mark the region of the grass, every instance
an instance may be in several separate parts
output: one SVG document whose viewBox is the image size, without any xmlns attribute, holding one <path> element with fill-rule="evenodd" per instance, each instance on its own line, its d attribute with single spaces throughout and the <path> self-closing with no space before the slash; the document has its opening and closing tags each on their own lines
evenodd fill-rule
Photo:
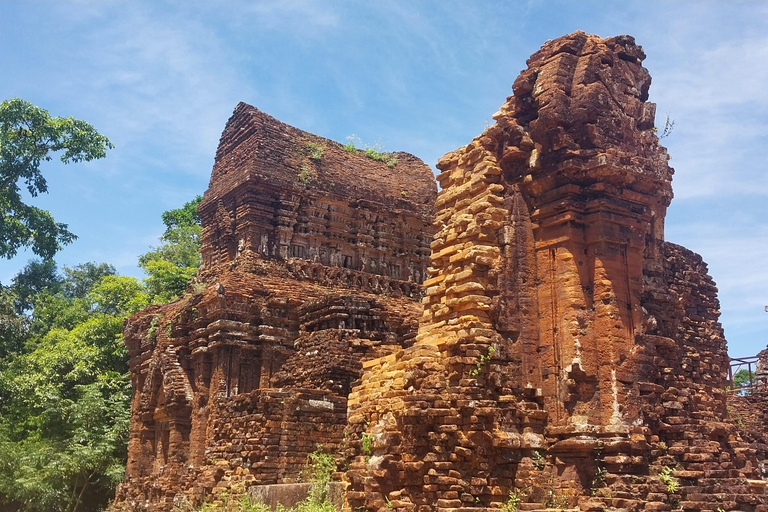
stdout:
<svg viewBox="0 0 768 512">
<path fill-rule="evenodd" d="M 302 183 L 306 185 L 311 183 L 315 179 L 317 175 L 315 170 L 303 165 L 300 168 L 298 175 L 298 180 Z"/>
<path fill-rule="evenodd" d="M 334 455 L 318 450 L 308 455 L 306 471 L 310 481 L 313 485 L 307 498 L 289 509 L 279 505 L 275 508 L 274 512 L 337 512 L 334 506 L 328 499 L 328 485 L 331 479 L 331 475 L 336 467 Z M 236 498 L 225 492 L 217 501 L 204 503 L 200 507 L 176 506 L 173 512 L 273 512 L 269 506 L 257 501 L 253 501 L 246 493 Z"/>
<path fill-rule="evenodd" d="M 517 512 L 519 504 L 523 501 L 527 494 L 525 491 L 517 488 L 515 488 L 510 491 L 507 501 L 502 504 L 501 509 L 502 512 Z"/>
<path fill-rule="evenodd" d="M 323 145 L 310 142 L 307 142 L 306 146 L 309 153 L 309 158 L 316 161 L 320 161 L 321 160 L 325 150 L 325 148 Z"/>
<path fill-rule="evenodd" d="M 386 163 L 389 168 L 394 167 L 398 162 L 396 157 L 392 153 L 384 152 L 381 144 L 378 142 L 372 146 L 366 145 L 362 151 L 365 156 L 374 160 Z M 357 153 L 360 151 L 355 143 L 361 141 L 356 135 L 350 135 L 347 139 L 347 143 L 343 145 L 343 149 L 347 152 L 352 153 Z"/>
<path fill-rule="evenodd" d="M 397 163 L 397 158 L 390 153 L 380 152 L 376 148 L 372 147 L 366 147 L 364 151 L 365 156 L 374 160 L 386 163 L 388 167 L 394 167 Z"/>
</svg>

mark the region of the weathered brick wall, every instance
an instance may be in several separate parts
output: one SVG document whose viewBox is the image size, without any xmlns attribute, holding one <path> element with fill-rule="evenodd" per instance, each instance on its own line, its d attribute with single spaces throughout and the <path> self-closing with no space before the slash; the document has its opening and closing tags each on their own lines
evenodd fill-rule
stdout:
<svg viewBox="0 0 768 512">
<path fill-rule="evenodd" d="M 193 288 L 177 303 L 149 308 L 126 321 L 125 331 L 134 385 L 128 471 L 115 502 L 117 508 L 169 510 L 179 495 L 194 499 L 241 484 L 296 481 L 307 455 L 319 446 L 342 455 L 349 509 L 416 511 L 499 508 L 513 493 L 522 499 L 519 510 L 577 507 L 585 511 L 614 510 L 767 511 L 764 396 L 726 398 L 727 347 L 719 322 L 717 290 L 700 256 L 664 240 L 664 215 L 672 197 L 672 169 L 654 131 L 655 106 L 647 102 L 650 77 L 642 62 L 646 55 L 630 36 L 604 39 L 578 32 L 546 43 L 530 60 L 486 132 L 440 159 L 434 227 L 429 226 L 434 189 L 429 170 L 416 158 L 401 153 L 394 168 L 287 126 L 247 105 L 239 105 L 223 134 L 209 190 L 202 205 L 204 266 L 197 277 L 205 291 Z M 324 146 L 320 160 L 308 150 Z"/>
<path fill-rule="evenodd" d="M 759 474 L 763 479 L 768 481 L 768 389 L 759 389 L 744 396 L 729 393 L 728 400 L 728 410 L 731 420 L 736 424 L 743 439 L 749 443 L 749 450 L 753 450 L 756 458 L 759 463 Z"/>
<path fill-rule="evenodd" d="M 294 482 L 300 479 L 301 472 L 306 466 L 308 455 L 318 449 L 330 453 L 336 453 L 343 438 L 343 433 L 346 422 L 346 399 L 331 392 L 319 390 L 257 390 L 246 394 L 237 396 L 223 404 L 212 419 L 210 428 L 213 433 L 206 454 L 212 464 L 225 471 L 218 480 L 219 487 L 227 487 L 230 479 L 240 477 L 245 482 L 255 484 L 268 484 Z"/>
<path fill-rule="evenodd" d="M 436 203 L 434 239 L 421 326 L 414 346 L 368 363 L 360 385 L 349 395 L 349 507 L 383 510 L 387 503 L 402 512 L 500 506 L 512 492 L 525 495 L 526 509 L 579 505 L 584 510 L 668 510 L 682 506 L 688 510 L 764 510 L 768 499 L 756 479 L 756 459 L 727 417 L 724 388 L 728 359 L 719 316 L 716 289 L 699 256 L 663 240 L 665 212 L 671 198 L 671 168 L 653 130 L 654 105 L 646 102 L 650 77 L 641 64 L 644 54 L 629 36 L 603 39 L 577 33 L 549 42 L 530 58 L 509 99 L 493 117 L 498 122 L 468 144 L 439 160 L 441 190 Z M 680 487 L 673 490 L 658 474 L 669 470 Z"/>
<path fill-rule="evenodd" d="M 232 261 L 238 253 L 248 249 L 267 259 L 286 260 L 292 258 L 418 284 L 423 280 L 429 251 L 431 211 L 436 189 L 431 170 L 419 159 L 406 153 L 393 153 L 389 164 L 366 157 L 362 151 L 345 151 L 340 144 L 286 125 L 251 106 L 242 103 L 237 106 L 222 135 L 209 187 L 200 206 L 203 229 L 201 237 L 204 268 Z"/>
<path fill-rule="evenodd" d="M 124 330 L 134 390 L 127 476 L 118 489 L 114 509 L 171 510 L 180 498 L 194 502 L 237 485 L 295 482 L 310 453 L 318 449 L 337 452 L 346 423 L 346 397 L 366 362 L 413 344 L 420 313 L 421 282 L 427 263 L 435 185 L 431 170 L 414 156 L 399 152 L 394 166 L 368 158 L 360 152 L 346 152 L 338 144 L 292 128 L 249 106 L 239 104 L 222 137 L 210 185 L 201 205 L 203 266 L 179 302 L 151 307 L 127 319 Z M 323 148 L 322 155 L 309 156 L 310 143 Z"/>
</svg>

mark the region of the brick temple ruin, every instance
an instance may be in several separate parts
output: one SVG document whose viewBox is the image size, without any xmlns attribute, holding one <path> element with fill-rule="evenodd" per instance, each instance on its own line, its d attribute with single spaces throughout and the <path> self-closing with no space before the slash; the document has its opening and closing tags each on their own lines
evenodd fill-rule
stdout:
<svg viewBox="0 0 768 512">
<path fill-rule="evenodd" d="M 651 78 L 642 64 L 645 54 L 629 35 L 604 39 L 578 32 L 546 43 L 529 60 L 491 126 L 469 143 L 439 159 L 439 195 L 432 172 L 419 158 L 400 152 L 388 164 L 286 125 L 245 104 L 238 105 L 221 138 L 209 188 L 199 209 L 203 225 L 201 272 L 180 301 L 139 312 L 124 325 L 134 389 L 127 473 L 117 492 L 116 510 L 171 510 L 181 497 L 194 503 L 232 487 L 297 482 L 310 452 L 320 449 L 337 455 L 338 471 L 333 477 L 346 485 L 345 509 L 411 512 L 498 508 L 513 495 L 520 499 L 517 509 L 768 511 L 766 488 L 766 390 L 741 398 L 726 392 L 729 359 L 719 316 L 717 290 L 700 256 L 664 240 L 664 216 L 672 197 L 672 168 L 655 132 L 655 105 L 647 101 Z"/>
</svg>

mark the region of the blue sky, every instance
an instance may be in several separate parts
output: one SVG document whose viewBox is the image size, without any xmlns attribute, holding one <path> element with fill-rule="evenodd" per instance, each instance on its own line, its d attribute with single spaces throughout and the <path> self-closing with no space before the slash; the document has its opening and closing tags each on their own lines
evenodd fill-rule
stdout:
<svg viewBox="0 0 768 512">
<path fill-rule="evenodd" d="M 732 356 L 754 355 L 768 344 L 768 228 L 768 93 L 768 4 L 756 2 L 499 2 L 433 1 L 331 2 L 282 0 L 257 2 L 34 2 L 0 2 L 0 98 L 21 97 L 60 116 L 74 116 L 91 122 L 118 146 L 102 161 L 66 166 L 52 162 L 44 168 L 51 190 L 33 204 L 51 210 L 58 221 L 67 223 L 80 238 L 56 257 L 61 266 L 93 261 L 113 263 L 121 273 L 142 276 L 135 261 L 162 233 L 161 212 L 179 206 L 206 189 L 219 136 L 237 101 L 245 101 L 294 126 L 340 141 L 353 133 L 366 143 L 380 142 L 388 150 L 410 151 L 432 166 L 441 155 L 465 144 L 489 123 L 528 58 L 544 41 L 579 29 L 604 36 L 633 34 L 649 56 L 644 63 L 653 76 L 650 99 L 658 104 L 658 125 L 668 112 L 675 121 L 674 133 L 663 141 L 673 158 L 675 199 L 667 215 L 666 238 L 702 254 L 719 286 L 724 325 Z M 32 255 L 28 253 L 0 264 L 0 281 L 7 283 Z"/>
</svg>

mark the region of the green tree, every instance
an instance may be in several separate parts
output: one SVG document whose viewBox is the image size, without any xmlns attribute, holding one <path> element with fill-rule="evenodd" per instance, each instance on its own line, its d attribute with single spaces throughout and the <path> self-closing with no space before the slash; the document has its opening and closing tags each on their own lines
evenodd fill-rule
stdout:
<svg viewBox="0 0 768 512">
<path fill-rule="evenodd" d="M 40 170 L 41 162 L 52 160 L 51 153 L 61 152 L 60 160 L 65 163 L 88 161 L 105 157 L 107 149 L 114 147 L 110 141 L 87 122 L 71 118 L 52 117 L 47 111 L 21 99 L 16 98 L 0 102 L 0 257 L 12 258 L 21 247 L 31 247 L 33 253 L 45 259 L 50 259 L 60 247 L 73 241 L 77 237 L 68 230 L 68 225 L 56 222 L 49 212 L 24 203 L 21 194 L 20 183 L 24 184 L 32 198 L 48 191 L 48 185 Z"/>
<path fill-rule="evenodd" d="M 94 262 L 88 262 L 72 267 L 64 267 L 65 278 L 62 285 L 65 295 L 69 298 L 83 298 L 87 295 L 89 290 L 105 276 L 116 274 L 115 267 L 106 263 L 97 264 Z"/>
<path fill-rule="evenodd" d="M 197 208 L 202 199 L 200 195 L 185 204 L 182 208 L 170 210 L 163 213 L 161 217 L 167 229 L 161 237 L 161 245 L 139 257 L 139 264 L 149 276 L 145 281 L 148 294 L 153 302 L 168 302 L 177 298 L 185 289 L 188 283 L 196 274 L 201 262 L 199 251 L 201 230 L 200 219 L 197 213 Z"/>
<path fill-rule="evenodd" d="M 66 297 L 64 292 L 42 291 L 35 300 L 31 322 L 39 328 L 32 331 L 24 352 L 9 359 L 0 371 L 0 502 L 31 511 L 56 511 L 97 510 L 105 506 L 122 476 L 125 464 L 131 395 L 126 352 L 122 338 L 123 318 L 148 304 L 143 287 L 135 278 L 106 275 L 88 289 L 84 297 Z"/>
<path fill-rule="evenodd" d="M 16 304 L 18 299 L 11 288 L 0 286 L 0 369 L 2 368 L 3 360 L 12 354 L 20 353 L 23 348 L 28 327 L 28 318 L 18 313 Z"/>
<path fill-rule="evenodd" d="M 0 288 L 0 506 L 32 512 L 98 510 L 104 507 L 113 496 L 115 486 L 122 478 L 127 456 L 127 443 L 131 394 L 126 351 L 122 338 L 122 325 L 126 317 L 147 306 L 151 301 L 170 301 L 182 291 L 199 266 L 200 223 L 196 213 L 199 197 L 180 208 L 163 214 L 166 231 L 161 238 L 161 246 L 140 257 L 149 277 L 142 282 L 130 277 L 115 275 L 114 267 L 104 264 L 87 263 L 57 272 L 53 261 L 32 262 L 15 278 L 12 286 Z M 24 299 L 24 313 L 18 311 L 20 292 Z"/>
<path fill-rule="evenodd" d="M 742 388 L 750 386 L 751 384 L 755 382 L 755 378 L 754 373 L 746 369 L 742 368 L 736 372 L 733 376 L 733 382 L 734 390 L 738 390 Z M 736 391 L 740 394 L 744 394 L 746 390 Z"/>
<path fill-rule="evenodd" d="M 15 307 L 20 314 L 31 309 L 33 305 L 32 302 L 37 295 L 45 290 L 55 293 L 61 289 L 61 278 L 58 273 L 56 263 L 52 260 L 39 261 L 35 260 L 30 260 L 24 268 L 13 278 L 11 287 L 14 291 L 16 295 Z"/>
</svg>

